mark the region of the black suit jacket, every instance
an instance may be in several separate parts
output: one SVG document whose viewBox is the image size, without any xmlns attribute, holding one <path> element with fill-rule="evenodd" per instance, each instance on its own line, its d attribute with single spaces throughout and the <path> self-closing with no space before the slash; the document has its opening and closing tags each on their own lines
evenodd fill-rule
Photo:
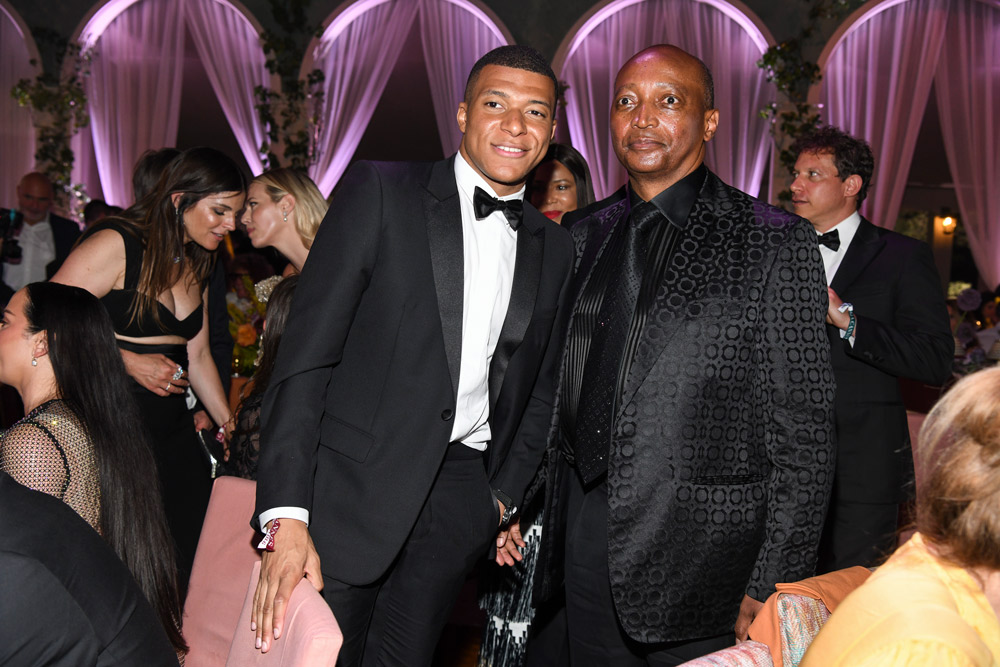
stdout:
<svg viewBox="0 0 1000 667">
<path fill-rule="evenodd" d="M 257 512 L 279 506 L 298 506 L 311 510 L 310 531 L 327 573 L 351 585 L 369 584 L 386 571 L 412 528 L 445 454 L 453 426 L 461 348 L 464 262 L 460 202 L 451 159 L 434 163 L 356 163 L 345 175 L 303 268 L 262 411 L 262 440 L 258 481 Z M 517 505 L 539 464 L 550 425 L 559 348 L 556 321 L 565 298 L 572 262 L 572 244 L 568 233 L 526 204 L 523 223 L 517 233 L 517 252 L 510 303 L 489 372 L 491 442 L 487 451 L 487 470 L 492 486 L 511 496 Z"/>
<path fill-rule="evenodd" d="M 614 425 L 608 475 L 608 556 L 612 592 L 621 625 L 630 638 L 647 643 L 685 640 L 731 632 L 744 594 L 763 601 L 779 581 L 793 581 L 812 575 L 833 476 L 833 381 L 824 324 L 827 302 L 823 265 L 810 224 L 730 187 L 709 172 L 658 291 L 625 382 Z M 542 555 L 536 581 L 539 600 L 551 595 L 561 581 L 565 514 L 564 475 L 575 473 L 555 457 L 550 467 Z M 580 295 L 611 231 L 628 218 L 629 205 L 622 190 L 572 228 L 579 264 L 574 293 Z"/>
<path fill-rule="evenodd" d="M 943 291 L 930 248 L 922 242 L 876 226 L 863 219 L 830 286 L 843 301 L 854 304 L 858 331 L 853 349 L 833 325 L 827 325 L 837 389 L 836 406 L 838 453 L 835 494 L 839 500 L 873 503 L 893 503 L 901 501 L 912 489 L 913 464 L 906 416 L 897 378 L 905 377 L 933 385 L 942 385 L 950 376 L 954 344 Z"/>
<path fill-rule="evenodd" d="M 73 667 L 80 665 L 121 665 L 178 666 L 176 657 L 159 621 L 126 567 L 93 528 L 60 500 L 22 486 L 0 471 L 0 522 L 3 526 L 3 539 L 0 543 L 0 640 L 0 665 L 55 665 Z"/>
</svg>

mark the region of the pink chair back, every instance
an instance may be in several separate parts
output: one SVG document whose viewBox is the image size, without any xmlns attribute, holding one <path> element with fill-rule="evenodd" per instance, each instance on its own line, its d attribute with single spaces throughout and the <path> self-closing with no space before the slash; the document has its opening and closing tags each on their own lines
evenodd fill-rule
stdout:
<svg viewBox="0 0 1000 667">
<path fill-rule="evenodd" d="M 194 561 L 184 610 L 183 633 L 190 649 L 186 659 L 186 667 L 223 667 L 226 663 L 246 594 L 247 581 L 255 563 L 259 563 L 259 556 L 254 544 L 255 532 L 248 523 L 254 512 L 256 485 L 254 481 L 224 476 L 215 481 Z"/>
<path fill-rule="evenodd" d="M 307 580 L 300 581 L 291 595 L 286 612 L 285 632 L 282 637 L 274 642 L 266 655 L 254 648 L 254 633 L 249 629 L 254 594 L 260 570 L 260 562 L 254 564 L 242 609 L 226 663 L 227 667 L 252 667 L 258 665 L 268 665 L 286 667 L 334 667 L 344 638 L 328 605 Z"/>
</svg>

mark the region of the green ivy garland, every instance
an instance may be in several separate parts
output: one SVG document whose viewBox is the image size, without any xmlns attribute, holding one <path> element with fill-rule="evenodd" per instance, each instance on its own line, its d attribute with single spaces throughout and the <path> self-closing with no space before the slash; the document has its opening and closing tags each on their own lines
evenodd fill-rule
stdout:
<svg viewBox="0 0 1000 667">
<path fill-rule="evenodd" d="M 322 124 L 323 83 L 325 78 L 323 71 L 314 68 L 303 80 L 299 78 L 299 71 L 310 36 L 321 36 L 321 27 L 308 25 L 306 11 L 312 0 L 268 0 L 272 17 L 272 23 L 280 30 L 266 29 L 262 35 L 262 45 L 267 56 L 266 65 L 269 71 L 279 77 L 281 84 L 280 93 L 262 85 L 255 88 L 256 108 L 268 138 L 259 149 L 266 168 L 274 168 L 282 165 L 282 159 L 290 166 L 304 170 L 315 161 L 319 130 Z"/>
<path fill-rule="evenodd" d="M 863 4 L 865 0 L 802 0 L 811 5 L 805 22 L 798 35 L 770 47 L 756 65 L 767 72 L 767 81 L 773 83 L 779 93 L 788 102 L 784 104 L 773 103 L 761 110 L 759 115 L 771 121 L 771 133 L 779 153 L 779 163 L 790 172 L 794 168 L 795 156 L 789 149 L 796 139 L 807 134 L 822 123 L 821 107 L 808 103 L 809 89 L 822 79 L 818 64 L 807 59 L 805 55 L 805 44 L 819 29 L 821 21 L 828 19 L 842 19 Z M 786 203 L 791 202 L 791 192 L 786 189 L 778 194 L 779 202 Z"/>
<path fill-rule="evenodd" d="M 21 107 L 29 107 L 32 112 L 32 120 L 37 132 L 35 159 L 39 170 L 47 175 L 53 183 L 58 204 L 74 210 L 86 202 L 85 185 L 71 183 L 71 173 L 75 158 L 71 145 L 72 137 L 81 129 L 89 125 L 86 94 L 83 85 L 84 77 L 89 76 L 90 54 L 49 28 L 34 28 L 32 33 L 37 43 L 51 45 L 55 54 L 55 73 L 43 72 L 33 79 L 20 79 L 11 90 L 11 94 Z M 64 69 L 63 65 L 68 57 L 72 66 Z M 66 202 L 67 195 L 71 195 L 70 201 Z M 37 65 L 37 61 L 32 60 L 31 65 Z"/>
</svg>

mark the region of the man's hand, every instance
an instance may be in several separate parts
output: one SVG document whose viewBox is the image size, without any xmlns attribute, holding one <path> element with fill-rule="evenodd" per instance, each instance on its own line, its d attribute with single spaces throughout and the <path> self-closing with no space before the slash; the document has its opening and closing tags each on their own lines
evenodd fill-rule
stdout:
<svg viewBox="0 0 1000 667">
<path fill-rule="evenodd" d="M 829 302 L 827 314 L 826 318 L 826 322 L 833 325 L 842 330 L 846 331 L 849 325 L 850 317 L 847 312 L 840 312 L 839 309 L 843 302 L 832 288 L 828 288 Z"/>
<path fill-rule="evenodd" d="M 524 548 L 526 544 L 522 537 L 519 524 L 519 518 L 510 524 L 508 529 L 500 531 L 497 538 L 496 543 L 497 550 L 496 555 L 496 561 L 499 566 L 509 565 L 513 566 L 516 561 L 520 561 L 524 558 L 517 547 Z M 503 512 L 503 506 L 501 503 L 501 509 Z"/>
<path fill-rule="evenodd" d="M 737 643 L 742 642 L 747 640 L 749 627 L 764 604 L 746 595 L 745 595 L 741 604 L 737 620 L 734 629 Z"/>
<path fill-rule="evenodd" d="M 255 631 L 255 646 L 265 653 L 269 650 L 272 641 L 281 637 L 284 617 L 288 601 L 295 587 L 304 576 L 317 591 L 322 590 L 323 584 L 319 559 L 305 523 L 292 519 L 281 519 L 281 525 L 275 537 L 274 552 L 263 551 L 260 575 L 254 597 L 251 630 Z"/>
<path fill-rule="evenodd" d="M 188 385 L 186 369 L 180 379 L 172 379 L 179 368 L 178 364 L 174 362 L 162 354 L 140 354 L 125 350 L 121 350 L 122 357 L 128 374 L 146 389 L 159 396 L 165 396 L 183 393 Z"/>
</svg>

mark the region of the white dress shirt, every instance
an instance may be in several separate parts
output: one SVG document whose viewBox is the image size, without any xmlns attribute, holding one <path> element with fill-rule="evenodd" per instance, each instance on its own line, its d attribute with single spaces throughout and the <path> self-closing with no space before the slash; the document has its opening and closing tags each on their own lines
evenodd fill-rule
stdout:
<svg viewBox="0 0 1000 667">
<path fill-rule="evenodd" d="M 482 220 L 476 220 L 473 205 L 474 192 L 477 185 L 493 197 L 498 196 L 489 184 L 457 153 L 455 159 L 455 176 L 458 190 L 462 220 L 464 263 L 462 335 L 460 373 L 451 442 L 459 442 L 476 450 L 485 451 L 491 438 L 489 420 L 489 369 L 510 301 L 516 255 L 516 234 L 501 211 L 495 211 Z M 262 527 L 275 518 L 293 518 L 309 523 L 309 513 L 305 508 L 279 507 L 262 512 L 259 518 Z M 517 193 L 499 198 L 505 200 L 522 199 L 526 188 L 522 187 Z"/>
<path fill-rule="evenodd" d="M 834 277 L 856 233 L 861 221 L 860 214 L 856 211 L 828 231 L 837 230 L 841 246 L 835 251 L 823 245 L 819 245 L 825 268 L 828 286 L 832 283 Z"/>
<path fill-rule="evenodd" d="M 819 245 L 824 264 L 827 278 L 828 286 L 831 284 L 861 223 L 860 214 L 856 211 L 828 231 L 837 230 L 841 246 L 835 251 L 823 245 Z M 849 338 L 849 343 L 853 349 L 856 338 L 855 334 Z M 846 338 L 846 330 L 839 330 L 841 338 Z"/>
<path fill-rule="evenodd" d="M 35 282 L 43 282 L 47 280 L 46 269 L 47 265 L 55 259 L 55 248 L 53 236 L 48 214 L 44 219 L 34 224 L 22 224 L 16 239 L 22 250 L 22 260 L 16 264 L 8 262 L 3 262 L 3 282 L 15 291 L 19 290 L 27 284 Z"/>
</svg>

